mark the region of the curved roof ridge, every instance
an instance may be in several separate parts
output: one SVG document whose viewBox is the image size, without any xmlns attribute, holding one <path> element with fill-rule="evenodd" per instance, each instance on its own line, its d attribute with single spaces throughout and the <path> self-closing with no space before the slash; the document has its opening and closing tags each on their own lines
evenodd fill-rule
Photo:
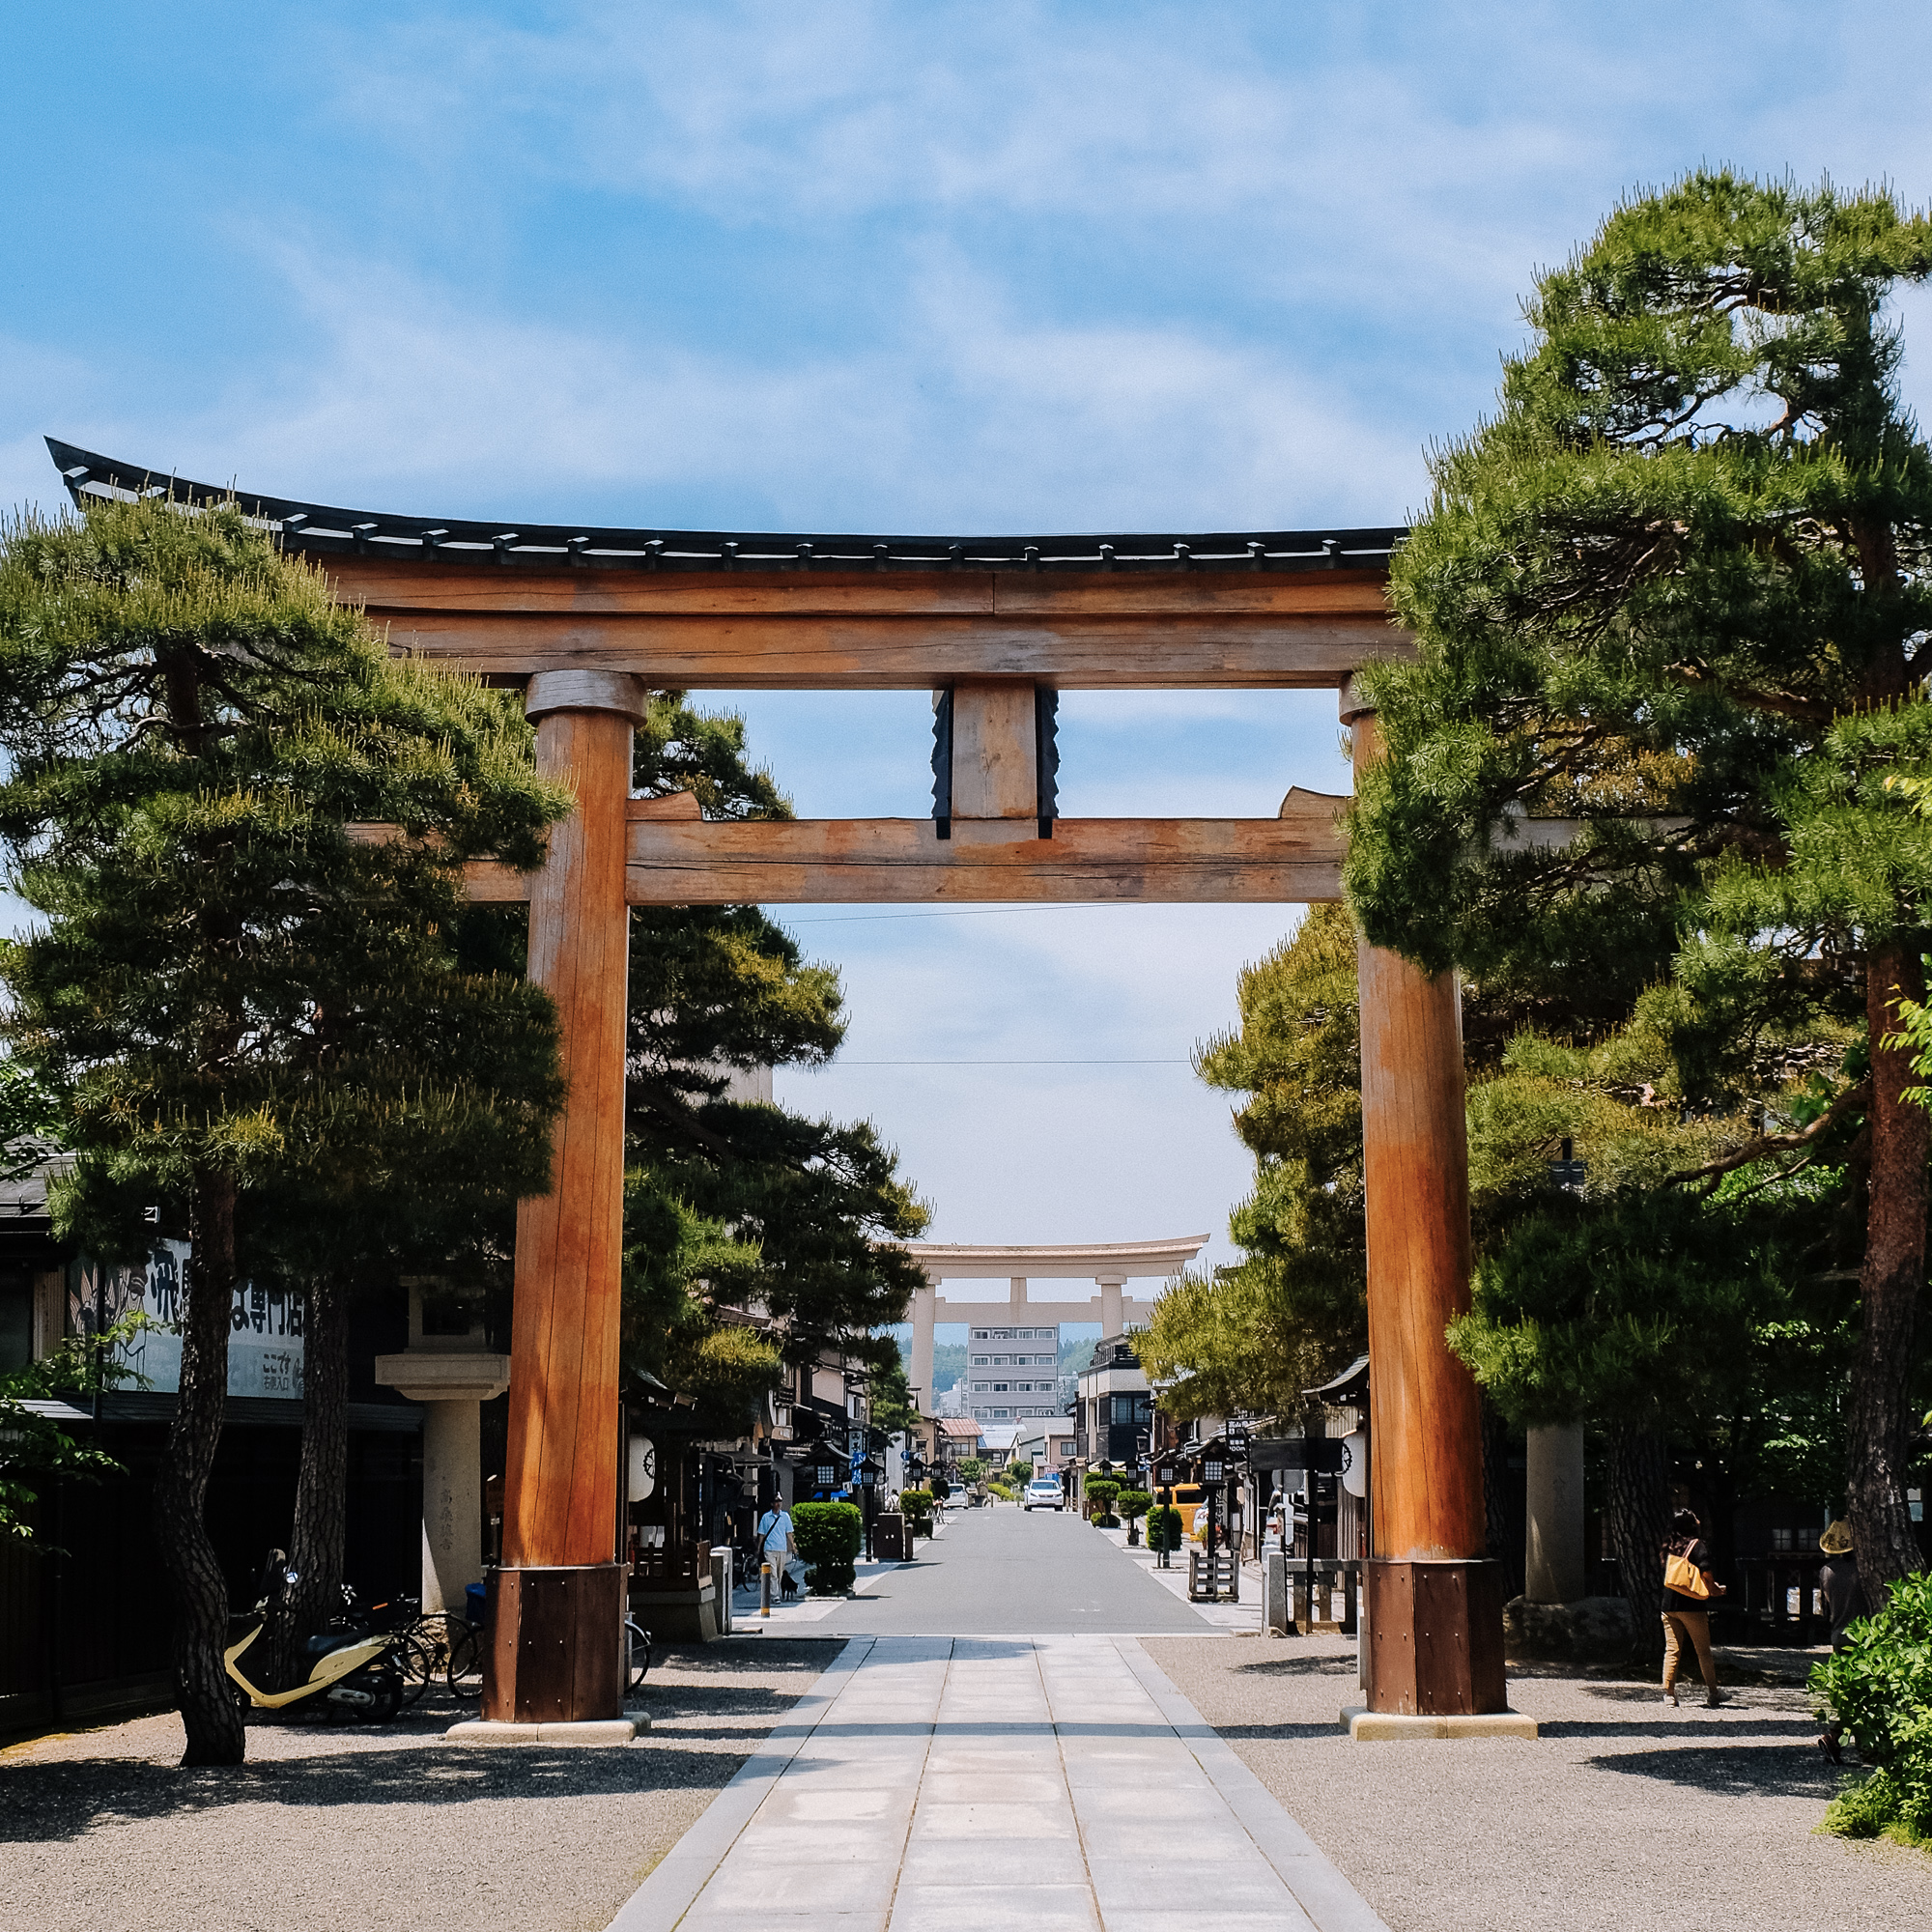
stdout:
<svg viewBox="0 0 1932 1932">
<path fill-rule="evenodd" d="M 953 569 L 1345 569 L 1381 574 L 1407 531 L 1402 526 L 1185 532 L 1109 532 L 988 535 L 894 534 L 704 530 L 410 516 L 358 510 L 186 479 L 46 437 L 50 455 L 74 501 L 162 496 L 195 508 L 232 501 L 278 535 L 286 548 L 306 554 L 371 554 L 392 559 L 548 570 L 558 566 L 645 570 Z"/>
</svg>

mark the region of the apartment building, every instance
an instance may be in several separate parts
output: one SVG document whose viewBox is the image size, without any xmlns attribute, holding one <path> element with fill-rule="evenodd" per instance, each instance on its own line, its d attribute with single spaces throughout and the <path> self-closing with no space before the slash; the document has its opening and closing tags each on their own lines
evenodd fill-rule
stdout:
<svg viewBox="0 0 1932 1932">
<path fill-rule="evenodd" d="M 982 1423 L 1016 1423 L 1061 1414 L 1058 1371 L 1061 1327 L 1057 1324 L 970 1327 L 967 1369 L 960 1381 L 963 1413 Z"/>
</svg>

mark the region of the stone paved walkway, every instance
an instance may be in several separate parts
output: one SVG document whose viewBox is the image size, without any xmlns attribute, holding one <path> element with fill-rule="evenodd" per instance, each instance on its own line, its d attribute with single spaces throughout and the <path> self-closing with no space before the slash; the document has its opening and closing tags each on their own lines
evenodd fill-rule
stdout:
<svg viewBox="0 0 1932 1932">
<path fill-rule="evenodd" d="M 1075 1635 L 1040 1638 L 858 1637 L 615 1918 L 610 1932 L 768 1932 L 773 1926 L 841 1932 L 1169 1932 L 1178 1924 L 1211 1923 L 1218 1932 L 1386 1932 L 1382 1922 L 1130 1638 Z"/>
</svg>

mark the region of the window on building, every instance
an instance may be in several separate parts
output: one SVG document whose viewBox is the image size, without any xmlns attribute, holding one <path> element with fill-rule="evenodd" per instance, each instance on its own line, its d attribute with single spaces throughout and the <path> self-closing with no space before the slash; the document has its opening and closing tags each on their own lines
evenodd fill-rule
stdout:
<svg viewBox="0 0 1932 1932">
<path fill-rule="evenodd" d="M 1005 1408 L 996 1408 L 991 1412 L 996 1419 L 1006 1419 L 1009 1415 L 1009 1410 Z"/>
<path fill-rule="evenodd" d="M 0 1372 L 25 1368 L 33 1360 L 33 1320 L 34 1302 L 32 1278 L 25 1268 L 0 1270 Z"/>
<path fill-rule="evenodd" d="M 992 1384 L 992 1388 L 994 1392 L 1009 1392 L 1009 1383 L 1002 1381 L 997 1381 Z"/>
</svg>

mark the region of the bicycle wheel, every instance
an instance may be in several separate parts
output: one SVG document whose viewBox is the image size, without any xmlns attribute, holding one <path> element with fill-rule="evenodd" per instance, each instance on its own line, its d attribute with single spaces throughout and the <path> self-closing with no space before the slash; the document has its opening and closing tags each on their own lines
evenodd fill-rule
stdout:
<svg viewBox="0 0 1932 1932">
<path fill-rule="evenodd" d="M 417 1630 L 412 1629 L 399 1635 L 391 1651 L 391 1662 L 399 1683 L 400 1707 L 409 1708 L 420 1698 L 433 1681 L 442 1676 L 445 1665 L 435 1643 Z"/>
<path fill-rule="evenodd" d="M 435 1677 L 441 1678 L 446 1674 L 448 1662 L 455 1645 L 471 1629 L 468 1620 L 458 1612 L 434 1612 L 416 1618 L 410 1628 L 410 1634 L 430 1650 Z"/>
<path fill-rule="evenodd" d="M 483 1692 L 483 1669 L 484 1648 L 481 1633 L 465 1623 L 461 1633 L 452 1637 L 444 1679 L 452 1694 L 461 1701 L 471 1703 L 480 1702 Z"/>
<path fill-rule="evenodd" d="M 627 1617 L 624 1626 L 626 1644 L 625 1694 L 634 1693 L 641 1688 L 650 1666 L 652 1636 L 633 1619 Z"/>
</svg>

